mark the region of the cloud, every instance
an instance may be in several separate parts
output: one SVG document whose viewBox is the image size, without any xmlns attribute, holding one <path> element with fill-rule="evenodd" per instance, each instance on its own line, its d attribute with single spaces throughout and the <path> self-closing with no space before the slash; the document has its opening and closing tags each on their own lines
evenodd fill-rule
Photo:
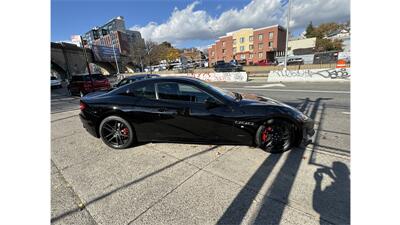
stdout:
<svg viewBox="0 0 400 225">
<path fill-rule="evenodd" d="M 140 31 L 144 38 L 159 42 L 168 41 L 176 45 L 191 40 L 208 40 L 215 39 L 231 31 L 246 27 L 251 27 L 256 28 L 278 24 L 286 26 L 286 7 L 282 8 L 278 0 L 253 0 L 241 9 L 230 9 L 221 13 L 218 17 L 213 17 L 204 10 L 195 10 L 195 7 L 201 2 L 197 1 L 190 4 L 184 9 L 175 8 L 166 22 L 159 24 L 155 22 L 151 22 L 144 26 L 134 26 L 129 29 Z M 292 2 L 291 19 L 291 29 L 304 28 L 311 21 L 316 25 L 323 22 L 342 21 L 349 19 L 350 15 L 350 4 L 349 0 L 301 0 Z"/>
</svg>

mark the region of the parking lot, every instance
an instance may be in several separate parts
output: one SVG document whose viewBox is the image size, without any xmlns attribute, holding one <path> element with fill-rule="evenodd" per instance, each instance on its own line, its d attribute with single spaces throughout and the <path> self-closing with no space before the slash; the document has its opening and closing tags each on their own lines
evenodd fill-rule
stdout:
<svg viewBox="0 0 400 225">
<path fill-rule="evenodd" d="M 79 97 L 66 96 L 66 89 L 52 90 L 51 101 L 51 216 L 53 224 L 300 224 L 350 224 L 350 82 L 300 83 L 290 83 L 268 84 L 261 79 L 256 79 L 246 83 L 216 83 L 217 86 L 240 92 L 255 93 L 276 99 L 296 107 L 314 119 L 316 132 L 314 143 L 304 148 L 298 148 L 283 154 L 270 154 L 259 149 L 245 146 L 227 146 L 163 143 L 145 143 L 133 148 L 122 150 L 111 149 L 85 131 L 79 119 Z"/>
</svg>

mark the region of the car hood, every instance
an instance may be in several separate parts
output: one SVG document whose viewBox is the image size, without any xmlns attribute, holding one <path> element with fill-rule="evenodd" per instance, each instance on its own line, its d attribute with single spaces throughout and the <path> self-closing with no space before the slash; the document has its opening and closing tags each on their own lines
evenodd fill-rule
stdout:
<svg viewBox="0 0 400 225">
<path fill-rule="evenodd" d="M 274 105 L 285 106 L 287 105 L 276 100 L 266 97 L 258 95 L 253 94 L 241 93 L 242 99 L 240 102 L 242 105 Z"/>
<path fill-rule="evenodd" d="M 272 106 L 279 107 L 287 112 L 291 114 L 296 118 L 300 120 L 308 120 L 309 118 L 299 110 L 296 108 L 276 100 L 263 96 L 261 96 L 253 94 L 239 93 L 242 95 L 242 99 L 239 102 L 241 106 L 241 107 L 252 106 L 261 106 L 259 107 L 266 106 Z"/>
<path fill-rule="evenodd" d="M 299 110 L 291 106 L 281 102 L 274 99 L 263 96 L 253 94 L 241 93 L 240 94 L 242 95 L 242 99 L 240 102 L 241 105 L 247 105 L 274 106 L 279 106 L 287 108 L 292 110 L 296 112 L 297 113 L 301 113 Z"/>
</svg>

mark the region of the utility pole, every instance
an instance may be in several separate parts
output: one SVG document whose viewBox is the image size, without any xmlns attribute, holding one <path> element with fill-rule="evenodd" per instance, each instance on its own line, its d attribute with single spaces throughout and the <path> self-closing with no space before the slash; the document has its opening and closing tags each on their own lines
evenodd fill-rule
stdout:
<svg viewBox="0 0 400 225">
<path fill-rule="evenodd" d="M 288 42 L 289 36 L 290 16 L 291 4 L 291 0 L 288 0 L 288 5 L 287 22 L 287 27 L 286 40 L 285 53 L 285 57 L 284 70 L 287 70 L 287 66 L 288 50 Z"/>
<path fill-rule="evenodd" d="M 81 44 L 83 49 L 84 55 L 85 58 L 88 71 L 91 82 L 92 88 L 94 87 L 93 79 L 92 77 L 90 68 L 88 60 L 85 46 L 81 35 L 80 36 Z"/>
<path fill-rule="evenodd" d="M 117 69 L 117 74 L 119 74 L 120 73 L 117 59 L 114 45 L 114 39 L 112 34 L 110 32 L 110 34 L 112 41 L 112 45 L 114 56 L 115 61 Z"/>
<path fill-rule="evenodd" d="M 62 49 L 61 47 L 62 51 L 66 65 L 66 70 L 67 80 L 70 79 L 71 79 L 71 74 L 69 66 L 69 61 L 67 56 L 65 52 L 65 47 L 62 41 L 61 44 L 60 42 Z M 65 80 L 65 77 L 64 78 Z"/>
</svg>

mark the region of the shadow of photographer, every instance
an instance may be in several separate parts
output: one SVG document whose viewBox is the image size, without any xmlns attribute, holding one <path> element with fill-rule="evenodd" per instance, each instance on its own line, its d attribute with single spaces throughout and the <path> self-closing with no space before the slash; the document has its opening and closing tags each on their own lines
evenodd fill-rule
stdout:
<svg viewBox="0 0 400 225">
<path fill-rule="evenodd" d="M 337 161 L 333 162 L 332 167 L 321 167 L 316 170 L 314 174 L 314 178 L 316 183 L 313 193 L 313 206 L 314 210 L 320 214 L 320 224 L 330 224 L 329 218 L 336 217 L 336 219 L 339 215 L 342 222 L 341 224 L 350 224 L 350 171 L 346 164 Z M 323 188 L 324 179 L 329 179 L 329 178 L 333 180 L 331 184 Z M 333 216 L 332 212 L 336 212 Z"/>
</svg>

